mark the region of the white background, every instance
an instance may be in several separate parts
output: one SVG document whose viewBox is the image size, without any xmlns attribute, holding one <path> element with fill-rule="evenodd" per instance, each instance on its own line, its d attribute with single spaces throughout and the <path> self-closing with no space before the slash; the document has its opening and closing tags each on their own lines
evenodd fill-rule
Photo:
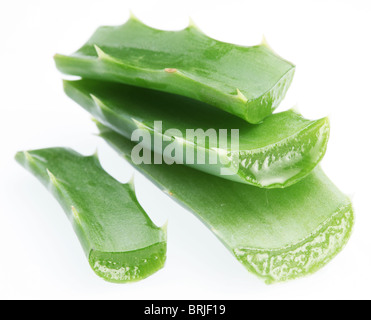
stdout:
<svg viewBox="0 0 371 320">
<path fill-rule="evenodd" d="M 371 298 L 371 217 L 370 213 L 371 63 L 371 1 L 318 1 L 231 1 L 204 0 L 168 1 L 114 1 L 107 0 L 21 1 L 0 1 L 0 108 L 1 112 L 0 137 L 1 141 L 0 176 L 0 298 L 101 299 L 314 299 Z M 146 23 L 154 27 L 171 30 L 184 29 L 190 16 L 204 32 L 217 39 L 244 45 L 254 45 L 260 42 L 264 33 L 274 51 L 298 65 L 295 79 L 286 100 L 280 106 L 281 111 L 296 105 L 306 117 L 315 118 L 330 115 L 332 127 L 331 138 L 323 166 L 330 177 L 343 191 L 353 197 L 357 218 L 354 233 L 346 249 L 327 266 L 313 276 L 282 284 L 267 286 L 244 269 L 212 234 L 194 217 L 169 199 L 137 173 L 136 180 L 138 198 L 149 215 L 160 225 L 169 220 L 168 259 L 165 269 L 144 281 L 128 285 L 116 285 L 104 282 L 91 271 L 77 239 L 62 210 L 52 196 L 28 173 L 14 162 L 13 157 L 18 150 L 57 146 L 69 146 L 85 154 L 92 153 L 98 148 L 104 167 L 119 180 L 126 182 L 134 172 L 131 168 L 94 135 L 96 130 L 88 114 L 64 95 L 61 84 L 61 75 L 56 71 L 53 60 L 54 53 L 71 53 L 84 43 L 98 26 L 123 24 L 129 16 L 129 8 Z"/>
</svg>

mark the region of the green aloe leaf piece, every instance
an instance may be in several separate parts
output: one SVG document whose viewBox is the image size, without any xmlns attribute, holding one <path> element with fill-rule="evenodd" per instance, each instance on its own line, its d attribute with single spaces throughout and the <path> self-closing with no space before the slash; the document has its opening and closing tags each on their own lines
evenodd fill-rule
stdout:
<svg viewBox="0 0 371 320">
<path fill-rule="evenodd" d="M 95 155 L 90 157 L 85 157 L 69 149 L 57 148 L 48 149 L 17 153 L 16 159 L 20 164 L 32 173 L 52 192 L 63 208 L 72 224 L 92 268 L 97 275 L 110 282 L 123 283 L 141 280 L 151 275 L 163 267 L 166 259 L 166 230 L 156 227 L 138 203 L 132 184 L 121 184 L 104 171 Z"/>
<path fill-rule="evenodd" d="M 181 165 L 133 165 L 141 172 L 175 200 L 195 214 L 225 245 L 246 268 L 269 283 L 289 280 L 313 273 L 326 264 L 344 247 L 350 236 L 354 219 L 351 201 L 333 185 L 320 168 L 316 168 L 309 176 L 293 186 L 283 189 L 262 189 L 217 178 Z M 101 124 L 98 124 L 102 137 L 132 164 L 130 154 L 133 144 L 128 140 Z"/>
<path fill-rule="evenodd" d="M 284 97 L 292 81 L 295 69 L 294 65 L 277 56 L 268 46 L 264 44 L 250 47 L 246 47 L 225 43 L 209 38 L 192 25 L 181 31 L 173 32 L 157 30 L 147 26 L 133 17 L 124 25 L 117 27 L 100 27 L 84 46 L 71 56 L 59 55 L 55 56 L 56 65 L 61 72 L 86 78 L 119 82 L 158 90 L 181 95 L 202 101 L 238 116 L 251 123 L 258 123 L 273 112 Z"/>
<path fill-rule="evenodd" d="M 66 94 L 81 105 L 97 119 L 112 129 L 130 139 L 134 131 L 139 128 L 148 130 L 152 136 L 149 140 L 142 140 L 141 144 L 159 154 L 163 153 L 168 148 L 181 151 L 180 156 L 173 156 L 177 163 L 183 163 L 205 172 L 238 182 L 254 185 L 259 187 L 270 188 L 286 187 L 296 183 L 311 172 L 318 164 L 325 154 L 330 131 L 328 118 L 313 121 L 307 120 L 293 111 L 289 111 L 275 114 L 265 119 L 262 124 L 256 125 L 249 124 L 242 120 L 210 106 L 184 97 L 141 88 L 124 85 L 84 79 L 79 81 L 65 81 L 64 85 Z M 211 128 L 228 130 L 228 140 L 231 141 L 231 129 L 238 129 L 240 138 L 238 151 L 231 150 L 231 146 L 224 146 L 210 145 L 210 140 L 204 139 L 196 139 L 192 136 L 187 136 L 188 129 L 202 129 L 205 133 Z M 199 163 L 192 157 L 192 162 L 187 161 L 187 148 L 193 149 L 193 155 L 205 154 L 205 163 Z M 156 120 L 162 120 L 162 128 L 160 133 L 154 125 Z M 236 169 L 228 175 L 222 175 L 222 169 L 232 168 Z M 220 142 L 221 139 L 219 129 L 213 131 Z M 216 164 L 211 164 L 209 158 L 219 159 Z M 153 142 L 164 140 L 160 148 Z M 173 128 L 178 130 L 167 131 Z"/>
</svg>

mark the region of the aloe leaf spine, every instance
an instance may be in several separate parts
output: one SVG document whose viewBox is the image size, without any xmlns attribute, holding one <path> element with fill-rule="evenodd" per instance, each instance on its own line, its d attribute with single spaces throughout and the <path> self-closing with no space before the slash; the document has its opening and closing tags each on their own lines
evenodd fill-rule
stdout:
<svg viewBox="0 0 371 320">
<path fill-rule="evenodd" d="M 208 37 L 192 24 L 184 30 L 174 32 L 157 30 L 145 25 L 137 19 L 132 17 L 126 24 L 116 27 L 100 27 L 82 48 L 72 55 L 55 55 L 55 61 L 58 69 L 65 74 L 80 76 L 86 78 L 123 83 L 158 90 L 185 96 L 204 102 L 233 114 L 251 123 L 258 123 L 273 112 L 283 99 L 292 81 L 296 66 L 278 56 L 265 44 L 246 47 L 221 42 Z"/>
<path fill-rule="evenodd" d="M 202 171 L 230 180 L 263 188 L 283 188 L 295 184 L 306 176 L 319 164 L 326 152 L 330 131 L 329 119 L 325 118 L 313 121 L 305 119 L 295 111 L 288 111 L 272 115 L 258 125 L 253 125 L 203 103 L 184 97 L 137 87 L 84 79 L 79 81 L 64 81 L 64 87 L 66 94 L 83 107 L 99 121 L 127 138 L 131 139 L 133 132 L 138 129 L 146 129 L 152 136 L 151 141 L 143 141 L 142 144 L 158 154 L 163 154 L 167 146 L 176 144 L 182 151 L 180 156 L 174 157 L 177 163 L 182 163 Z M 194 132 L 200 129 L 205 133 L 212 129 L 218 141 L 222 140 L 220 129 L 227 130 L 229 146 L 211 145 L 210 140 L 186 136 L 190 129 Z M 239 130 L 239 150 L 233 150 L 230 144 L 232 130 Z M 205 154 L 206 162 L 200 163 L 195 159 L 185 158 L 190 147 L 193 155 Z M 153 139 L 165 140 L 160 148 L 156 147 Z M 222 169 L 234 168 L 230 175 L 222 175 Z M 158 120 L 162 120 L 162 127 L 160 131 L 154 124 Z M 176 128 L 179 133 L 175 136 L 172 128 Z M 211 163 L 211 158 L 218 159 L 217 163 Z"/>
</svg>

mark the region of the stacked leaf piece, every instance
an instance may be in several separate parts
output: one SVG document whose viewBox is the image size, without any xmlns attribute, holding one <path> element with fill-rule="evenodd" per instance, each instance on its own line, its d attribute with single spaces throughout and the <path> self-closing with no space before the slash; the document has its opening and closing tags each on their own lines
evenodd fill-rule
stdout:
<svg viewBox="0 0 371 320">
<path fill-rule="evenodd" d="M 117 27 L 101 27 L 82 48 L 70 56 L 56 55 L 55 60 L 59 70 L 67 75 L 81 76 L 81 80 L 63 82 L 66 94 L 88 111 L 96 120 L 100 135 L 132 165 L 162 190 L 200 219 L 247 269 L 269 283 L 289 280 L 313 273 L 330 261 L 344 247 L 350 236 L 354 219 L 351 201 L 333 185 L 318 165 L 325 154 L 329 137 L 329 122 L 327 118 L 311 121 L 292 110 L 271 115 L 285 96 L 294 76 L 295 66 L 277 55 L 266 45 L 246 47 L 225 43 L 209 38 L 193 25 L 181 31 L 171 32 L 152 29 L 133 17 L 125 25 Z M 123 282 L 143 279 L 163 266 L 166 254 L 166 232 L 156 227 L 138 204 L 131 186 L 123 186 L 103 172 L 95 157 L 85 158 L 71 151 L 59 149 L 49 149 L 19 154 L 16 158 L 53 191 L 70 217 L 95 272 L 108 281 Z M 230 144 L 214 145 L 209 139 L 188 138 L 188 131 L 215 132 L 218 141 L 225 137 L 229 143 L 233 140 L 233 131 L 239 133 L 237 151 Z M 140 163 L 132 157 L 137 147 L 150 158 Z M 143 133 L 142 140 L 132 141 L 138 130 Z M 199 161 L 198 154 L 204 152 L 207 161 Z M 189 162 L 186 156 L 190 151 L 194 158 Z"/>
</svg>

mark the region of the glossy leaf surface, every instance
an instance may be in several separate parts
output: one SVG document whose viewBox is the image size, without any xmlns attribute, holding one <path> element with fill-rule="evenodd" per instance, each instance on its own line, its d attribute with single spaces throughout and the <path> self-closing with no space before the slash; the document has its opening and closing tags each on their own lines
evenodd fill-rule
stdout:
<svg viewBox="0 0 371 320">
<path fill-rule="evenodd" d="M 344 247 L 350 236 L 354 219 L 351 201 L 329 180 L 320 168 L 315 169 L 309 176 L 291 187 L 283 189 L 262 189 L 217 178 L 181 165 L 137 165 L 136 168 L 176 201 L 193 213 L 217 236 L 241 263 L 251 272 L 270 283 L 293 279 L 313 273 L 326 264 Z M 130 154 L 133 143 L 99 123 L 102 137 L 132 164 Z"/>
<path fill-rule="evenodd" d="M 158 90 L 181 95 L 205 102 L 242 118 L 251 123 L 258 123 L 273 112 L 284 97 L 293 79 L 295 67 L 275 54 L 268 46 L 262 45 L 246 47 L 225 43 L 209 38 L 192 25 L 184 30 L 173 32 L 157 30 L 147 26 L 133 17 L 124 25 L 117 27 L 101 27 L 82 48 L 70 56 L 60 55 L 55 56 L 56 65 L 61 72 L 86 78 L 119 82 Z"/>
<path fill-rule="evenodd" d="M 122 283 L 136 281 L 146 278 L 163 267 L 166 259 L 166 230 L 156 227 L 138 203 L 132 184 L 121 184 L 103 170 L 96 156 L 84 157 L 70 149 L 55 148 L 17 153 L 16 158 L 18 162 L 37 177 L 56 198 L 63 208 L 72 224 L 92 268 L 97 275 L 110 282 Z"/>
<path fill-rule="evenodd" d="M 311 172 L 318 164 L 325 154 L 330 131 L 328 118 L 312 121 L 308 120 L 293 111 L 288 111 L 273 115 L 265 119 L 262 124 L 253 125 L 203 103 L 184 97 L 141 88 L 92 80 L 64 81 L 65 92 L 98 120 L 130 140 L 135 129 L 147 129 L 151 134 L 153 139 L 141 143 L 158 154 L 165 153 L 170 143 L 176 151 L 179 146 L 182 151 L 180 156 L 173 156 L 177 163 L 184 163 L 196 169 L 230 180 L 266 188 L 279 188 L 289 186 L 299 181 Z M 189 137 L 187 133 L 191 129 L 195 131 L 201 129 L 206 134 L 210 128 L 220 144 L 222 139 L 220 129 L 226 129 L 228 144 L 224 146 L 210 143 L 210 139 Z M 231 150 L 231 133 L 233 129 L 239 129 L 239 151 Z M 199 163 L 196 157 L 200 154 L 204 154 L 205 162 Z M 191 161 L 187 158 L 187 148 L 193 149 Z M 157 120 L 162 121 L 161 132 L 154 125 Z M 222 173 L 222 169 L 231 168 L 228 175 Z M 210 158 L 218 159 L 217 163 L 211 165 Z M 165 141 L 158 147 L 155 140 Z"/>
</svg>

